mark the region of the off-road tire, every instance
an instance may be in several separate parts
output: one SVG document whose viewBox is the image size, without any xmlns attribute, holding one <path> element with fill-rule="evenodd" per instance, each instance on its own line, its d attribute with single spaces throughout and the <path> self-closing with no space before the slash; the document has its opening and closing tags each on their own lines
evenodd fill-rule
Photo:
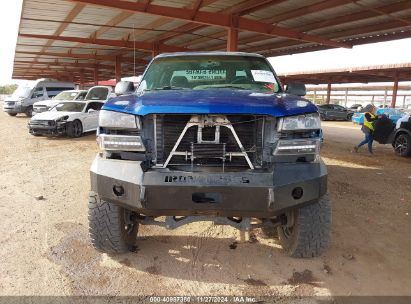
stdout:
<svg viewBox="0 0 411 304">
<path fill-rule="evenodd" d="M 75 121 L 69 122 L 67 124 L 66 129 L 66 133 L 68 137 L 73 138 L 78 138 L 82 136 L 83 134 L 83 127 L 81 121 L 77 120 L 73 120 Z"/>
<path fill-rule="evenodd" d="M 17 113 L 6 113 L 10 116 L 14 116 L 13 117 L 17 115 Z"/>
<path fill-rule="evenodd" d="M 117 205 L 101 200 L 98 195 L 93 192 L 89 194 L 88 214 L 89 226 L 89 233 L 92 241 L 93 247 L 99 251 L 106 253 L 124 253 L 130 251 L 136 243 L 138 227 L 138 223 L 134 223 L 133 231 L 127 231 L 125 216 L 129 211 Z"/>
<path fill-rule="evenodd" d="M 328 247 L 330 235 L 331 223 L 331 204 L 327 194 L 314 203 L 294 210 L 288 213 L 288 216 L 292 217 L 291 222 L 293 226 L 282 225 L 277 228 L 281 245 L 282 245 L 283 249 L 289 256 L 294 257 L 306 258 L 307 257 L 316 257 L 322 255 Z"/>
<path fill-rule="evenodd" d="M 411 137 L 408 133 L 403 133 L 398 135 L 395 139 L 393 144 L 394 150 L 396 154 L 403 157 L 410 156 L 411 156 Z"/>
<path fill-rule="evenodd" d="M 26 109 L 25 114 L 27 117 L 32 117 L 33 115 L 33 108 L 34 107 L 30 106 Z"/>
</svg>

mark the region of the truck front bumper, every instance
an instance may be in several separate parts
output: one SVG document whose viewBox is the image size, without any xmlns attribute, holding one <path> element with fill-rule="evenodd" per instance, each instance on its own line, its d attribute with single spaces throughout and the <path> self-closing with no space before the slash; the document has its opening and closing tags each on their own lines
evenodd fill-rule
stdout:
<svg viewBox="0 0 411 304">
<path fill-rule="evenodd" d="M 13 114 L 24 113 L 26 109 L 21 106 L 21 104 L 14 102 L 4 102 L 3 106 L 3 110 L 4 112 Z"/>
<path fill-rule="evenodd" d="M 171 216 L 210 215 L 230 217 L 247 217 L 266 218 L 283 213 L 286 209 L 294 208 L 317 201 L 327 190 L 327 171 L 323 162 L 313 163 L 283 163 L 275 165 L 273 171 L 268 173 L 254 172 L 228 172 L 222 173 L 173 171 L 168 169 L 153 169 L 143 173 L 140 161 L 129 161 L 108 159 L 104 158 L 99 154 L 94 160 L 90 170 L 91 176 L 91 190 L 104 200 L 148 216 Z"/>
</svg>

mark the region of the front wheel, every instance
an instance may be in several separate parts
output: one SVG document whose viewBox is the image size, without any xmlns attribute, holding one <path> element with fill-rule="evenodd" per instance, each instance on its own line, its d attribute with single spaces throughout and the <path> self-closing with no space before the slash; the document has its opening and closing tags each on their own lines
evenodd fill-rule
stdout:
<svg viewBox="0 0 411 304">
<path fill-rule="evenodd" d="M 130 251 L 136 242 L 138 229 L 138 224 L 133 217 L 134 213 L 117 205 L 101 200 L 98 195 L 92 192 L 89 196 L 88 212 L 89 228 L 89 232 L 92 242 L 94 248 L 105 253 L 124 253 Z"/>
<path fill-rule="evenodd" d="M 404 133 L 399 135 L 395 138 L 394 144 L 393 142 L 394 149 L 396 154 L 403 157 L 410 156 L 411 156 L 411 136 L 408 134 Z"/>
<path fill-rule="evenodd" d="M 318 202 L 296 209 L 290 211 L 286 213 L 287 223 L 277 228 L 281 245 L 282 245 L 283 249 L 289 256 L 296 257 L 316 257 L 322 255 L 328 247 L 330 235 L 331 223 L 331 204 L 328 195 L 324 195 Z"/>
<path fill-rule="evenodd" d="M 347 116 L 346 120 L 348 121 L 352 121 L 352 116 L 354 115 L 350 114 L 348 115 Z"/>
<path fill-rule="evenodd" d="M 79 120 L 74 120 L 73 122 L 69 122 L 67 125 L 67 136 L 74 138 L 76 138 L 81 137 L 83 133 L 83 129 L 82 124 Z"/>
<path fill-rule="evenodd" d="M 32 117 L 33 115 L 33 107 L 31 106 L 27 108 L 25 112 L 25 115 L 28 117 Z"/>
<path fill-rule="evenodd" d="M 13 117 L 17 115 L 17 113 L 8 113 L 9 116 L 13 116 Z"/>
</svg>

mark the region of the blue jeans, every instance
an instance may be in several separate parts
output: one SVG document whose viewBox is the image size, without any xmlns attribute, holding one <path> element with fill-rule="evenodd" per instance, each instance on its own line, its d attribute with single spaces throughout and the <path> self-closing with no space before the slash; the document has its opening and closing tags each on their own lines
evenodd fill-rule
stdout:
<svg viewBox="0 0 411 304">
<path fill-rule="evenodd" d="M 372 152 L 373 154 L 372 147 L 373 142 L 372 135 L 371 133 L 365 133 L 365 139 L 356 147 L 360 147 L 366 144 L 368 144 L 368 150 L 371 154 Z"/>
</svg>

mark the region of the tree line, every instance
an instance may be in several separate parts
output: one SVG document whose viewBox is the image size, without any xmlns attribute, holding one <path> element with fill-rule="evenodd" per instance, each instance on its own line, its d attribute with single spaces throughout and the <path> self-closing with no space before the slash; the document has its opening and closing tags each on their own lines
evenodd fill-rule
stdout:
<svg viewBox="0 0 411 304">
<path fill-rule="evenodd" d="M 0 86 L 0 95 L 9 95 L 11 94 L 17 89 L 18 85 L 16 84 L 11 84 L 13 85 L 8 85 Z"/>
</svg>

